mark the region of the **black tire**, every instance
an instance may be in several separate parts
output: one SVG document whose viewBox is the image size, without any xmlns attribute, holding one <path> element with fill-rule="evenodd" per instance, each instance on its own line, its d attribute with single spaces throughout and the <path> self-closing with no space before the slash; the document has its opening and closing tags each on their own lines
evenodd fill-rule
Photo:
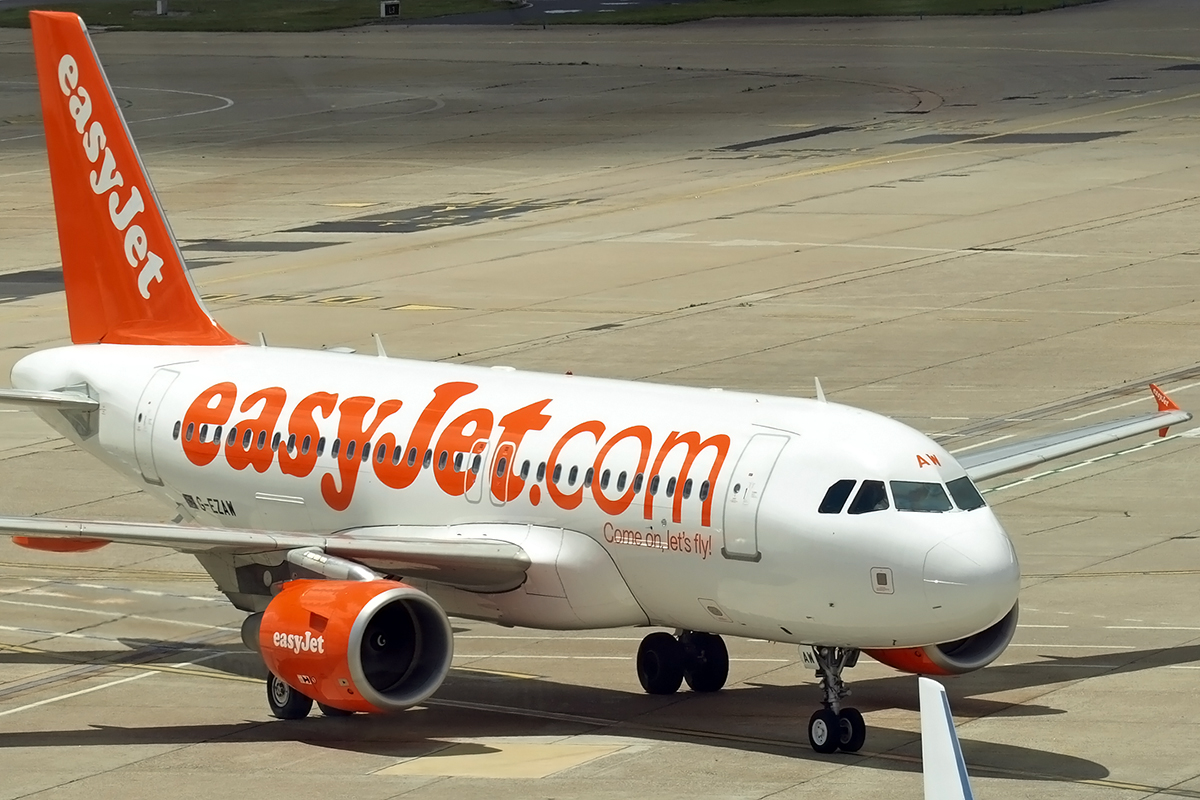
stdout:
<svg viewBox="0 0 1200 800">
<path fill-rule="evenodd" d="M 297 691 L 273 673 L 269 673 L 266 684 L 268 702 L 272 715 L 280 719 L 292 720 L 305 718 L 310 712 L 313 704 L 313 700 Z"/>
<path fill-rule="evenodd" d="M 839 748 L 840 740 L 840 725 L 838 716 L 828 709 L 823 708 L 815 712 L 810 718 L 808 728 L 808 736 L 811 748 L 818 753 L 827 754 L 833 753 Z"/>
<path fill-rule="evenodd" d="M 656 632 L 645 637 L 640 644 L 637 656 L 637 671 L 640 683 L 645 691 L 650 694 L 663 695 L 677 692 L 684 677 L 684 657 L 683 648 L 675 637 L 665 632 Z"/>
<path fill-rule="evenodd" d="M 325 717 L 344 717 L 353 715 L 355 712 L 331 706 L 318 702 L 317 705 Z"/>
<path fill-rule="evenodd" d="M 725 643 L 720 636 L 708 633 L 689 632 L 682 635 L 679 640 L 684 652 L 686 661 L 684 678 L 691 689 L 697 692 L 714 692 L 723 688 L 728 677 L 729 667 L 729 657 Z"/>
<path fill-rule="evenodd" d="M 845 752 L 858 752 L 864 745 L 866 738 L 866 728 L 865 721 L 861 713 L 856 708 L 844 708 L 838 716 L 839 726 L 839 749 Z"/>
</svg>

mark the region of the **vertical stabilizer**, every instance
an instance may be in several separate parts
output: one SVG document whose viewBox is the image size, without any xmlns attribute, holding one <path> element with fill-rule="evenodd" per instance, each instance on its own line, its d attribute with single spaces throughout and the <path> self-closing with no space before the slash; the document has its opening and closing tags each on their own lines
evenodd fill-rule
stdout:
<svg viewBox="0 0 1200 800">
<path fill-rule="evenodd" d="M 925 800 L 974 800 L 973 794 L 945 690 L 939 683 L 929 678 L 918 677 L 919 686 L 924 794 Z"/>
<path fill-rule="evenodd" d="M 34 11 L 30 14 L 72 341 L 78 343 L 221 345 L 241 343 L 212 320 L 200 301 L 82 20 L 72 13 Z"/>
</svg>

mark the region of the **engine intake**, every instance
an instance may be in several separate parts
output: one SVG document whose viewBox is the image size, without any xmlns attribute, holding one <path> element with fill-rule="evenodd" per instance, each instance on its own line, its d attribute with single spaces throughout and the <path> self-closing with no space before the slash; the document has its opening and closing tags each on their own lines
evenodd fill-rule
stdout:
<svg viewBox="0 0 1200 800">
<path fill-rule="evenodd" d="M 951 675 L 967 673 L 981 668 L 993 662 L 1007 647 L 1015 634 L 1019 613 L 1019 604 L 1014 604 L 1011 610 L 1000 620 L 985 630 L 959 640 L 920 648 L 868 649 L 863 652 L 880 662 L 902 671 L 922 675 Z"/>
<path fill-rule="evenodd" d="M 243 625 L 243 640 L 258 647 L 268 668 L 296 690 L 326 705 L 349 711 L 381 712 L 406 709 L 426 699 L 441 685 L 450 667 L 454 643 L 449 622 L 442 608 L 428 595 L 410 586 L 389 580 L 360 581 L 296 580 L 287 582 L 262 614 L 251 615 Z"/>
</svg>

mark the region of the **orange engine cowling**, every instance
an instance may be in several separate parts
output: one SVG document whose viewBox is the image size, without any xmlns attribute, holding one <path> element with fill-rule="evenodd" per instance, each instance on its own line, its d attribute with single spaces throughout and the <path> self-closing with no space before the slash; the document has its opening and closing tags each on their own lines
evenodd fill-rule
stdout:
<svg viewBox="0 0 1200 800">
<path fill-rule="evenodd" d="M 47 552 L 66 553 L 87 552 L 96 550 L 111 543 L 110 540 L 73 537 L 42 537 L 18 535 L 12 537 L 13 544 L 29 549 Z"/>
<path fill-rule="evenodd" d="M 876 660 L 901 671 L 924 675 L 948 675 L 961 674 L 979 669 L 991 663 L 1007 648 L 1016 630 L 1019 613 L 1019 606 L 1015 603 L 1013 607 L 1003 618 L 987 629 L 968 637 L 948 643 L 915 648 L 866 649 L 862 651 Z"/>
<path fill-rule="evenodd" d="M 444 612 L 427 594 L 401 583 L 386 580 L 364 581 L 295 580 L 285 583 L 263 613 L 251 616 L 243 627 L 243 638 L 256 641 L 268 669 L 299 692 L 321 703 L 348 711 L 382 712 L 400 710 L 422 702 L 440 686 L 450 667 L 453 651 L 452 629 Z"/>
</svg>

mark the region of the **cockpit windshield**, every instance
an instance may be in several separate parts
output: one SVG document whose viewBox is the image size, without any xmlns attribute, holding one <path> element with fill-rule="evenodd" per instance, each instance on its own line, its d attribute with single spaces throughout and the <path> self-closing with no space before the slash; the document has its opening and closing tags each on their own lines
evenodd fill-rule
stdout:
<svg viewBox="0 0 1200 800">
<path fill-rule="evenodd" d="M 889 502 L 883 481 L 865 480 L 848 509 L 848 514 L 860 514 L 889 509 Z"/>
<path fill-rule="evenodd" d="M 890 485 L 897 510 L 902 511 L 927 512 L 946 512 L 952 509 L 951 501 L 941 483 L 906 481 L 891 481 Z"/>
<path fill-rule="evenodd" d="M 958 508 L 969 511 L 985 506 L 986 504 L 980 493 L 967 476 L 956 479 L 948 482 L 947 487 Z"/>
</svg>

